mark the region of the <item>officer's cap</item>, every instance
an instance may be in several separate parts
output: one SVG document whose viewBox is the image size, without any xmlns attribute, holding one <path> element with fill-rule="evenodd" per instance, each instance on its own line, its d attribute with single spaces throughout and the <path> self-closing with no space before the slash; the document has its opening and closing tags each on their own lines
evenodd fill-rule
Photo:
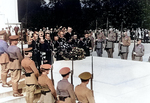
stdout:
<svg viewBox="0 0 150 103">
<path fill-rule="evenodd" d="M 93 76 L 88 72 L 84 72 L 82 73 L 78 76 L 78 77 L 83 80 L 88 80 Z"/>
<path fill-rule="evenodd" d="M 39 67 L 42 68 L 45 70 L 50 70 L 51 66 L 50 64 L 44 64 Z"/>
<path fill-rule="evenodd" d="M 7 31 L 4 30 L 0 31 L 0 35 L 4 35 L 6 32 Z"/>
<path fill-rule="evenodd" d="M 68 67 L 62 67 L 64 68 L 60 69 L 59 73 L 62 75 L 64 75 L 70 73 L 70 68 Z"/>
<path fill-rule="evenodd" d="M 32 51 L 32 47 L 28 48 L 24 48 L 23 51 L 26 52 L 31 52 Z"/>
<path fill-rule="evenodd" d="M 10 38 L 8 39 L 12 40 L 16 40 L 20 37 L 16 35 L 13 35 L 8 37 Z"/>
</svg>

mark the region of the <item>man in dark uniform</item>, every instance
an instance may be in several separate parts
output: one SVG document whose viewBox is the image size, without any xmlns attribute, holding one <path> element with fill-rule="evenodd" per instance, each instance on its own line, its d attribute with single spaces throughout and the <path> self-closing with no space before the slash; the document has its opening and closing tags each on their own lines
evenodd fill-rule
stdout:
<svg viewBox="0 0 150 103">
<path fill-rule="evenodd" d="M 149 34 L 147 29 L 145 29 L 144 34 L 144 43 L 148 43 Z"/>
<path fill-rule="evenodd" d="M 25 48 L 24 51 L 25 58 L 22 60 L 21 64 L 22 66 L 25 70 L 25 74 L 26 78 L 25 76 L 26 91 L 26 99 L 27 103 L 33 103 L 34 99 L 34 94 L 36 87 L 37 84 L 38 86 L 38 82 L 37 79 L 39 75 L 39 73 L 35 65 L 34 61 L 30 59 L 32 56 L 32 48 Z"/>
<path fill-rule="evenodd" d="M 66 38 L 64 38 L 64 33 L 62 31 L 59 33 L 59 37 L 58 41 L 59 41 L 61 45 L 64 45 L 65 41 L 66 43 Z"/>
<path fill-rule="evenodd" d="M 89 37 L 89 34 L 85 34 L 85 38 L 84 36 L 83 41 L 84 43 L 83 48 L 86 53 L 85 56 L 90 56 L 90 50 L 92 49 L 91 46 L 91 40 L 87 37 Z"/>
<path fill-rule="evenodd" d="M 82 36 L 78 42 L 78 46 L 79 48 L 83 48 L 84 46 L 83 38 Z"/>
<path fill-rule="evenodd" d="M 78 47 L 78 43 L 79 41 L 77 37 L 77 35 L 74 35 L 72 39 L 69 40 L 69 44 L 73 45 L 71 46 L 74 47 Z"/>
<path fill-rule="evenodd" d="M 64 37 L 66 38 L 66 42 L 67 42 L 71 39 L 72 35 L 72 28 L 70 27 L 68 27 L 68 30 Z"/>
<path fill-rule="evenodd" d="M 64 60 L 62 56 L 62 52 L 60 51 L 65 51 L 66 47 L 65 49 L 66 39 L 65 37 L 64 39 L 64 35 L 62 31 L 61 31 L 59 35 L 59 39 L 58 40 L 60 45 L 60 49 L 58 49 L 59 51 L 58 50 L 59 54 L 59 60 Z"/>
<path fill-rule="evenodd" d="M 60 60 L 60 58 L 61 58 L 59 54 L 60 52 L 60 42 L 58 40 L 58 36 L 55 36 L 54 38 L 53 45 L 54 43 L 54 48 L 55 56 L 56 60 Z"/>
<path fill-rule="evenodd" d="M 52 66 L 53 62 L 53 47 L 54 49 L 52 41 L 50 37 L 50 35 L 51 34 L 47 33 L 45 35 L 45 40 L 43 41 L 41 41 L 41 47 L 40 45 L 41 50 L 40 48 L 42 54 L 44 52 L 46 53 L 46 57 L 45 60 L 42 56 L 43 64 L 51 64 Z M 43 59 L 44 59 L 44 60 L 43 61 Z"/>
<path fill-rule="evenodd" d="M 32 38 L 28 43 L 28 47 L 32 47 L 33 48 L 33 52 L 32 59 L 35 63 L 38 70 L 40 71 L 41 60 L 40 53 L 40 44 L 38 36 L 38 34 L 34 33 L 33 32 L 33 37 Z"/>
</svg>

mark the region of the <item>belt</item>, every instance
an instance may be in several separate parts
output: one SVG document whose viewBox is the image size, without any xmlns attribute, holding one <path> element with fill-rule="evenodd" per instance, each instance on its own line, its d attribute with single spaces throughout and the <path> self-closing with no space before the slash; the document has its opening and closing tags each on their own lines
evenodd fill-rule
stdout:
<svg viewBox="0 0 150 103">
<path fill-rule="evenodd" d="M 69 96 L 65 97 L 61 96 L 59 96 L 59 100 L 61 101 L 65 101 L 66 98 L 71 97 Z"/>
<path fill-rule="evenodd" d="M 22 69 L 9 69 L 11 71 L 20 70 Z"/>
<path fill-rule="evenodd" d="M 29 73 L 25 73 L 26 78 L 27 77 L 30 77 L 33 72 Z"/>
<path fill-rule="evenodd" d="M 25 84 L 28 86 L 32 86 L 36 84 L 34 84 Z"/>
<path fill-rule="evenodd" d="M 45 91 L 41 90 L 41 94 L 46 95 L 46 93 L 52 92 L 49 90 L 50 91 Z"/>
<path fill-rule="evenodd" d="M 16 59 L 10 58 L 10 61 L 13 62 L 14 60 L 18 60 L 18 58 Z"/>
</svg>

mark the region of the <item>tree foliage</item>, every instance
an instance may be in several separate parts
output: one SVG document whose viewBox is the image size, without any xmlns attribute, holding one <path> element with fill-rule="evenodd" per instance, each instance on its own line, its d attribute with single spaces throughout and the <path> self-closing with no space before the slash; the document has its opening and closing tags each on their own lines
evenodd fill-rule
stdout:
<svg viewBox="0 0 150 103">
<path fill-rule="evenodd" d="M 97 27 L 105 29 L 106 27 L 107 17 L 109 21 L 109 26 L 116 27 L 114 28 L 120 29 L 121 22 L 123 22 L 124 26 L 125 27 L 130 29 L 133 28 L 141 27 L 146 28 L 150 28 L 149 22 L 150 20 L 150 1 L 148 0 L 81 0 L 83 1 L 75 0 L 52 0 L 47 4 L 42 0 L 18 0 L 19 2 L 19 19 L 22 23 L 23 21 L 24 26 L 29 28 L 33 27 L 42 28 L 43 26 L 48 27 L 63 26 L 67 26 L 65 27 L 71 26 L 76 31 L 80 33 L 87 29 L 96 29 L 96 20 L 97 22 Z"/>
</svg>

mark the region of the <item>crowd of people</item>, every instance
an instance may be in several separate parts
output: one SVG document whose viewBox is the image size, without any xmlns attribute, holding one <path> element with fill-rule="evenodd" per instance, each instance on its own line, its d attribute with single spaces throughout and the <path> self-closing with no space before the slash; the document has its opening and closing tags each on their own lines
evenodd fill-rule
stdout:
<svg viewBox="0 0 150 103">
<path fill-rule="evenodd" d="M 118 55 L 123 59 L 127 59 L 129 51 L 129 47 L 132 41 L 137 41 L 132 51 L 132 60 L 142 61 L 142 57 L 144 54 L 144 47 L 141 43 L 144 38 L 144 42 L 148 42 L 149 33 L 148 30 L 140 29 L 130 31 L 126 29 L 120 31 L 113 28 L 106 30 L 100 29 L 92 31 L 93 30 L 85 30 L 83 37 L 79 37 L 73 30 L 71 26 L 66 29 L 66 28 L 62 26 L 56 29 L 52 27 L 49 31 L 49 28 L 45 28 L 38 30 L 36 29 L 33 31 L 26 29 L 20 31 L 14 27 L 15 35 L 11 35 L 7 30 L 0 31 L 0 54 L 1 74 L 1 81 L 3 87 L 13 87 L 13 97 L 23 96 L 24 95 L 18 92 L 18 83 L 21 76 L 22 66 L 25 73 L 26 95 L 26 99 L 27 103 L 32 103 L 34 99 L 34 92 L 36 88 L 36 85 L 40 85 L 42 89 L 41 93 L 41 97 L 39 101 L 41 103 L 48 103 L 45 101 L 51 101 L 51 103 L 55 103 L 57 101 L 60 103 L 75 103 L 76 99 L 81 103 L 95 103 L 93 94 L 91 90 L 86 87 L 93 75 L 88 72 L 80 73 L 79 77 L 81 80 L 81 84 L 75 87 L 75 91 L 73 88 L 73 85 L 67 81 L 71 72 L 69 67 L 63 67 L 59 72 L 62 76 L 62 80 L 58 82 L 56 90 L 53 85 L 53 81 L 47 76 L 54 62 L 55 57 L 57 61 L 60 60 L 64 60 L 63 53 L 66 53 L 72 50 L 72 48 L 78 47 L 83 49 L 85 53 L 83 54 L 86 56 L 90 56 L 90 52 L 96 51 L 97 55 L 102 58 L 103 50 L 106 50 L 109 58 L 113 58 L 114 47 L 114 43 L 118 42 L 118 51 L 119 49 Z M 17 47 L 18 41 L 24 42 L 24 44 L 28 44 L 28 48 L 21 48 Z M 9 71 L 11 71 L 11 83 L 7 83 L 7 76 Z M 8 43 L 10 44 L 8 47 Z"/>
<path fill-rule="evenodd" d="M 49 71 L 51 68 L 53 64 L 53 59 L 51 55 L 55 54 L 54 51 L 56 49 L 64 49 L 63 45 L 64 45 L 66 40 L 63 35 L 62 31 L 58 32 L 60 37 L 56 36 L 54 36 L 54 42 L 56 42 L 56 48 L 55 45 L 50 37 L 49 30 L 44 33 L 38 34 L 40 35 L 39 37 L 36 31 L 32 33 L 31 37 L 29 36 L 28 44 L 28 48 L 22 48 L 23 54 L 22 56 L 21 50 L 17 45 L 20 39 L 20 37 L 18 34 L 9 36 L 8 43 L 6 41 L 6 35 L 7 35 L 5 30 L 1 30 L 3 31 L 0 31 L 0 57 L 1 71 L 2 71 L 1 75 L 1 79 L 2 87 L 12 87 L 13 89 L 13 96 L 16 97 L 23 96 L 23 94 L 19 92 L 18 87 L 18 83 L 21 77 L 22 71 L 23 70 L 24 71 L 26 88 L 26 102 L 29 103 L 33 103 L 34 99 L 34 93 L 37 87 L 37 85 L 40 86 L 41 90 L 41 96 L 39 101 L 37 102 L 42 103 L 49 103 L 47 102 L 53 103 L 57 103 L 55 102 L 62 103 L 64 102 L 69 103 L 76 103 L 76 99 L 80 102 L 86 102 L 95 103 L 95 102 L 92 90 L 88 89 L 87 85 L 92 76 L 89 72 L 84 72 L 79 75 L 79 77 L 81 80 L 81 84 L 75 87 L 75 91 L 72 84 L 68 82 L 69 75 L 71 72 L 70 68 L 66 67 L 61 68 L 59 72 L 61 74 L 62 78 L 63 79 L 58 82 L 56 90 L 54 87 L 52 80 L 48 77 Z M 68 43 L 66 43 L 66 47 L 67 46 L 75 47 L 72 41 L 70 40 L 71 36 L 71 34 L 67 34 L 70 35 L 68 39 Z M 7 76 L 10 71 L 11 73 L 11 82 L 7 83 Z M 60 57 L 56 60 L 61 60 Z M 72 27 L 68 29 L 72 30 Z M 83 91 L 82 93 L 80 92 Z"/>
</svg>

